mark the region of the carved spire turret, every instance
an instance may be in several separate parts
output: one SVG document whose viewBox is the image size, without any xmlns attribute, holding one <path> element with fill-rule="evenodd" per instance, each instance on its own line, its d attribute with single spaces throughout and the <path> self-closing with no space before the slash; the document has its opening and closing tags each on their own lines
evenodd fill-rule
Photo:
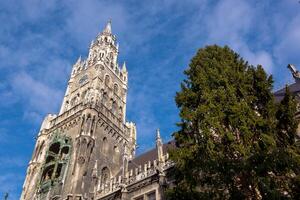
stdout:
<svg viewBox="0 0 300 200">
<path fill-rule="evenodd" d="M 128 169 L 128 160 L 134 158 L 136 146 L 136 127 L 134 123 L 126 121 L 126 110 L 128 73 L 124 62 L 122 71 L 118 64 L 118 48 L 115 35 L 112 34 L 111 21 L 109 21 L 104 28 L 90 44 L 88 55 L 77 59 L 73 66 L 59 114 L 47 116 L 43 123 L 37 138 L 37 144 L 28 168 L 21 199 L 25 200 L 38 199 L 52 199 L 58 197 L 62 199 L 93 199 L 100 189 L 105 192 L 117 189 L 122 182 L 122 176 L 126 176 Z M 119 173 L 123 166 L 123 174 Z"/>
<path fill-rule="evenodd" d="M 290 64 L 288 64 L 287 68 L 289 68 L 294 78 L 297 83 L 300 83 L 300 73 L 296 68 L 294 65 Z"/>
<path fill-rule="evenodd" d="M 156 131 L 156 142 L 157 154 L 158 158 L 159 166 L 163 164 L 164 160 L 163 153 L 163 143 L 160 135 L 160 131 L 158 128 Z"/>
<path fill-rule="evenodd" d="M 126 73 L 127 71 L 126 64 L 124 60 L 122 67 L 122 72 Z"/>
<path fill-rule="evenodd" d="M 109 20 L 106 25 L 103 31 L 103 33 L 110 34 L 112 34 L 111 21 L 112 20 Z"/>
</svg>

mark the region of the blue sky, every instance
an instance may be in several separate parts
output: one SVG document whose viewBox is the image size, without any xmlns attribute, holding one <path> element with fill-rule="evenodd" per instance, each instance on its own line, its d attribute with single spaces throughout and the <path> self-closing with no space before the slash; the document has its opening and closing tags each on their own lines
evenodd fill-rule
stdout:
<svg viewBox="0 0 300 200">
<path fill-rule="evenodd" d="M 286 67 L 288 63 L 293 63 L 300 68 L 300 3 L 296 0 L 272 0 L 268 1 L 254 0 L 191 0 L 179 1 L 163 0 L 159 1 L 151 0 L 102 1 L 92 0 L 77 1 L 69 0 L 8 0 L 1 0 L 0 5 L 0 140 L 0 198 L 3 198 L 4 192 L 10 192 L 10 199 L 19 199 L 27 165 L 32 153 L 36 136 L 43 118 L 48 113 L 57 113 L 61 102 L 72 65 L 80 55 L 86 56 L 90 42 L 101 31 L 108 20 L 112 18 L 112 28 L 120 44 L 119 63 L 126 61 L 129 73 L 129 90 L 127 110 L 127 118 L 137 123 L 139 152 L 142 152 L 154 146 L 155 129 L 159 127 L 164 140 L 169 140 L 176 129 L 175 123 L 179 121 L 178 112 L 174 100 L 174 95 L 179 89 L 180 81 L 184 78 L 183 71 L 198 48 L 211 44 L 228 45 L 240 54 L 252 64 L 262 64 L 269 74 L 273 74 L 275 82 L 274 88 L 278 89 L 293 81 Z"/>
</svg>

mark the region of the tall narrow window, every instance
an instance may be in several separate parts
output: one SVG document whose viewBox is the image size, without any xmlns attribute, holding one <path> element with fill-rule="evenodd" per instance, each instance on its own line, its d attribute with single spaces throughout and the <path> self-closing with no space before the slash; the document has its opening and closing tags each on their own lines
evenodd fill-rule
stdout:
<svg viewBox="0 0 300 200">
<path fill-rule="evenodd" d="M 107 103 L 108 97 L 107 93 L 105 92 L 103 92 L 102 100 L 102 104 L 106 105 L 105 104 Z"/>
<path fill-rule="evenodd" d="M 108 182 L 110 178 L 110 172 L 108 168 L 106 167 L 104 167 L 101 171 L 101 184 L 105 184 L 108 183 Z"/>
<path fill-rule="evenodd" d="M 116 84 L 114 84 L 114 93 L 116 93 L 117 95 L 118 91 L 118 85 Z"/>
<path fill-rule="evenodd" d="M 112 104 L 112 113 L 116 114 L 117 109 L 117 105 L 116 101 L 113 101 Z"/>
<path fill-rule="evenodd" d="M 115 163 L 119 161 L 120 153 L 118 146 L 115 145 L 114 148 L 113 162 L 115 162 Z"/>
<path fill-rule="evenodd" d="M 123 117 L 123 109 L 121 105 L 119 108 L 119 112 L 118 110 L 119 114 L 119 119 L 121 120 Z"/>
<path fill-rule="evenodd" d="M 108 142 L 106 137 L 104 137 L 102 143 L 102 150 L 101 148 L 102 152 L 102 153 L 106 154 L 108 151 Z"/>
<path fill-rule="evenodd" d="M 106 75 L 105 78 L 105 84 L 108 85 L 110 81 L 110 79 L 109 75 Z"/>
<path fill-rule="evenodd" d="M 49 184 L 50 180 L 51 181 L 51 185 L 57 184 L 61 182 L 63 177 L 65 167 L 68 163 L 69 158 L 70 154 L 70 139 L 65 137 L 61 138 L 59 137 L 55 137 L 53 142 L 51 143 L 49 148 L 46 152 L 46 157 L 44 165 L 42 167 L 43 170 L 42 175 L 40 182 L 41 191 L 46 192 L 50 189 Z"/>
</svg>

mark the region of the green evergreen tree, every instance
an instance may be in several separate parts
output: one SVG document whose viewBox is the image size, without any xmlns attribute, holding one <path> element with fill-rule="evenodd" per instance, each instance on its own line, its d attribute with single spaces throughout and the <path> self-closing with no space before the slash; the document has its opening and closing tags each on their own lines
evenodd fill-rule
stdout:
<svg viewBox="0 0 300 200">
<path fill-rule="evenodd" d="M 192 60 L 188 69 L 184 72 L 187 77 L 181 84 L 181 91 L 176 94 L 176 102 L 180 110 L 181 121 L 179 124 L 180 130 L 174 134 L 178 148 L 172 152 L 171 157 L 175 162 L 174 174 L 176 186 L 167 193 L 169 199 L 245 199 L 260 199 L 272 195 L 271 199 L 292 197 L 294 192 L 290 189 L 296 186 L 298 173 L 296 166 L 300 165 L 299 154 L 296 147 L 288 153 L 278 150 L 278 141 L 292 141 L 296 132 L 294 117 L 296 109 L 294 109 L 295 103 L 287 93 L 286 99 L 278 107 L 275 103 L 272 92 L 273 79 L 267 75 L 261 66 L 254 67 L 250 65 L 228 47 L 221 47 L 214 45 L 200 49 Z M 278 154 L 289 155 L 293 154 L 292 160 L 295 167 L 293 168 L 289 165 L 277 166 L 281 161 L 272 162 Z M 287 171 L 292 177 L 284 187 L 277 182 L 279 179 L 274 178 L 274 174 L 278 177 L 286 176 Z"/>
<path fill-rule="evenodd" d="M 298 126 L 298 121 L 294 119 L 295 117 L 295 112 L 297 109 L 295 100 L 291 93 L 289 91 L 287 86 L 285 96 L 283 99 L 280 103 L 276 114 L 276 118 L 278 119 L 277 128 L 278 136 L 277 134 L 278 143 L 279 146 L 283 146 L 285 147 L 289 145 L 293 145 L 295 143 L 297 126 Z"/>
</svg>

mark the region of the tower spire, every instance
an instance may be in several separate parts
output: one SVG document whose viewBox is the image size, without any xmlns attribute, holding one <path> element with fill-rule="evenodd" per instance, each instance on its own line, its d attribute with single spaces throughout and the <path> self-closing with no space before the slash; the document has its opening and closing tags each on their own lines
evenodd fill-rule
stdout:
<svg viewBox="0 0 300 200">
<path fill-rule="evenodd" d="M 156 131 L 156 145 L 158 160 L 160 169 L 161 168 L 164 161 L 163 152 L 163 143 L 160 135 L 160 131 L 158 128 Z"/>
<path fill-rule="evenodd" d="M 161 139 L 160 132 L 160 130 L 158 128 L 156 131 L 156 140 L 157 140 Z"/>
<path fill-rule="evenodd" d="M 126 66 L 126 62 L 124 60 L 122 67 L 122 72 L 126 72 L 127 70 Z"/>
<path fill-rule="evenodd" d="M 111 25 L 111 18 L 107 23 L 103 31 L 103 33 L 112 34 Z"/>
</svg>

